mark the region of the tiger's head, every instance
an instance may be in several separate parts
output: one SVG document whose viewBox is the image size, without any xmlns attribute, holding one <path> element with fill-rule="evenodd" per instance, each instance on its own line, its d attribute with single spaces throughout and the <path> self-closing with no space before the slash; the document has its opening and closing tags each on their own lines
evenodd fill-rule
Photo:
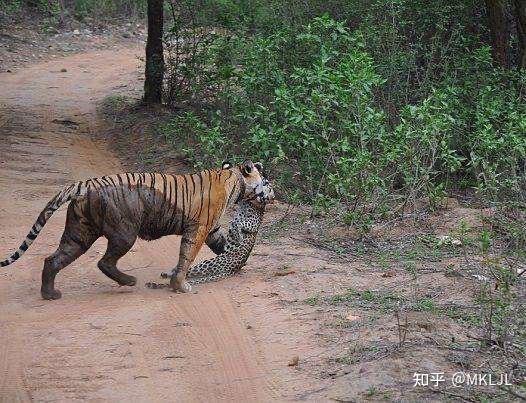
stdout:
<svg viewBox="0 0 526 403">
<path fill-rule="evenodd" d="M 260 162 L 253 163 L 252 161 L 246 159 L 241 165 L 233 166 L 227 162 L 223 163 L 223 169 L 233 169 L 239 172 L 241 178 L 242 178 L 244 189 L 240 195 L 239 200 L 254 200 L 260 203 L 268 203 L 273 201 L 275 197 L 273 189 L 265 174 L 263 166 Z"/>
</svg>

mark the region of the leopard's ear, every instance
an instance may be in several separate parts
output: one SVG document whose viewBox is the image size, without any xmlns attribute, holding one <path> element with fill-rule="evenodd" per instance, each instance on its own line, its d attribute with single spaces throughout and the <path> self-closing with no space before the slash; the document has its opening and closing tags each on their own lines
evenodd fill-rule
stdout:
<svg viewBox="0 0 526 403">
<path fill-rule="evenodd" d="M 254 165 L 255 167 L 263 177 L 266 177 L 266 173 L 264 169 L 263 164 L 260 162 L 255 162 Z"/>
<path fill-rule="evenodd" d="M 245 176 L 249 176 L 252 171 L 254 167 L 254 163 L 250 160 L 245 160 L 241 166 L 241 170 L 243 175 Z"/>
<path fill-rule="evenodd" d="M 230 162 L 226 161 L 222 163 L 222 169 L 224 169 L 222 170 L 231 169 L 233 165 Z"/>
</svg>

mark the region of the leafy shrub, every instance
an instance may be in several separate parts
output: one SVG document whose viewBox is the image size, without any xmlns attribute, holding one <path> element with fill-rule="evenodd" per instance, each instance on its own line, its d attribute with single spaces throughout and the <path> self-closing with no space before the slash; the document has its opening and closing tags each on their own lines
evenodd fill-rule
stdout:
<svg viewBox="0 0 526 403">
<path fill-rule="evenodd" d="M 284 170 L 284 175 L 293 175 L 291 171 L 302 172 L 300 180 L 297 184 L 303 188 L 305 196 L 318 202 L 328 197 L 336 198 L 354 206 L 363 206 L 373 198 L 383 181 L 381 176 L 389 160 L 375 157 L 382 154 L 388 143 L 383 113 L 373 106 L 373 89 L 383 81 L 374 71 L 372 60 L 364 50 L 359 37 L 353 36 L 344 25 L 325 16 L 315 19 L 298 33 L 287 30 L 266 37 L 258 36 L 244 41 L 239 38 L 231 38 L 226 44 L 223 38 L 199 52 L 179 70 L 181 77 L 190 77 L 186 67 L 200 66 L 207 71 L 208 65 L 202 60 L 214 60 L 213 70 L 221 72 L 225 63 L 218 60 L 218 56 L 228 54 L 237 59 L 238 68 L 221 75 L 207 74 L 207 81 L 218 83 L 213 94 L 225 120 L 223 127 L 245 132 L 239 135 L 240 147 L 251 151 L 252 157 L 269 161 Z M 200 95 L 206 94 L 201 86 Z M 226 65 L 232 65 L 231 60 L 227 60 Z M 228 45 L 231 52 L 225 51 Z"/>
<path fill-rule="evenodd" d="M 409 105 L 402 111 L 400 123 L 395 128 L 396 141 L 391 152 L 396 158 L 398 173 L 401 177 L 404 191 L 407 199 L 413 199 L 424 194 L 428 195 L 432 204 L 436 204 L 444 192 L 449 176 L 459 170 L 464 159 L 454 147 L 458 134 L 458 123 L 454 116 L 460 103 L 455 88 L 447 87 L 446 88 L 433 91 L 432 95 L 427 98 L 417 105 Z"/>
<path fill-rule="evenodd" d="M 0 17 L 3 14 L 11 15 L 19 12 L 23 5 L 22 0 L 1 0 L 0 3 Z"/>
<path fill-rule="evenodd" d="M 524 290 L 516 286 L 519 280 L 515 266 L 507 267 L 503 265 L 500 259 L 485 256 L 483 263 L 488 268 L 492 282 L 483 285 L 479 291 L 476 302 L 479 308 L 484 327 L 484 334 L 483 341 L 488 345 L 496 344 L 504 348 L 512 346 L 514 341 L 524 340 L 526 335 L 524 328 L 526 321 L 526 316 L 524 313 L 524 296 L 519 294 Z M 515 345 L 520 348 L 520 343 Z"/>
<path fill-rule="evenodd" d="M 474 187 L 490 202 L 509 200 L 524 205 L 525 186 L 526 112 L 523 92 L 526 84 L 524 73 L 503 71 L 493 67 L 489 48 L 479 39 L 486 33 L 475 20 L 475 28 L 466 29 L 476 4 L 470 1 L 430 7 L 428 2 L 396 0 L 382 13 L 386 2 L 373 1 L 366 12 L 366 2 L 357 1 L 356 11 L 350 10 L 348 2 L 308 3 L 314 7 L 309 11 L 295 5 L 297 14 L 286 18 L 280 23 L 264 12 L 266 5 L 258 2 L 236 2 L 239 10 L 251 10 L 244 16 L 208 19 L 203 26 L 201 12 L 193 17 L 193 26 L 180 19 L 176 37 L 203 35 L 207 39 L 184 53 L 184 62 L 177 64 L 169 63 L 167 90 L 173 88 L 171 80 L 187 82 L 174 91 L 173 103 L 184 110 L 194 110 L 207 130 L 196 129 L 196 137 L 209 152 L 202 157 L 220 159 L 219 154 L 228 150 L 236 155 L 262 159 L 274 169 L 273 179 L 285 189 L 284 196 L 299 197 L 313 205 L 313 212 L 342 206 L 342 220 L 367 232 L 375 219 L 403 210 L 404 206 L 426 195 L 431 207 L 437 207 L 452 188 Z M 337 21 L 328 15 L 307 19 L 317 9 L 339 10 L 354 22 Z M 270 32 L 257 24 L 264 20 L 273 27 Z M 286 12 L 277 6 L 276 13 L 286 17 Z M 178 40 L 172 43 L 189 43 L 193 41 Z M 216 137 L 218 148 L 211 146 Z"/>
<path fill-rule="evenodd" d="M 285 163 L 301 171 L 302 182 L 308 197 L 312 199 L 321 194 L 336 197 L 351 203 L 368 195 L 380 180 L 384 160 L 375 160 L 373 154 L 377 151 L 381 155 L 381 140 L 385 131 L 382 112 L 375 109 L 372 100 L 372 89 L 382 81 L 375 73 L 370 58 L 363 50 L 357 38 L 353 37 L 343 25 L 325 17 L 316 19 L 300 33 L 266 47 L 255 46 L 252 51 L 265 53 L 267 60 L 274 64 L 284 52 L 283 46 L 301 48 L 300 56 L 292 67 L 290 72 L 274 67 L 270 79 L 259 83 L 261 70 L 251 69 L 243 70 L 240 82 L 241 88 L 236 97 L 238 115 L 249 125 L 244 144 L 257 153 L 257 157 Z M 260 54 L 249 59 L 261 59 Z M 268 93 L 273 95 L 269 100 Z"/>
<path fill-rule="evenodd" d="M 487 192 L 491 199 L 500 201 L 507 200 L 515 200 L 523 204 L 526 202 L 525 194 L 526 188 L 526 103 L 520 99 L 519 92 L 512 86 L 503 85 L 498 76 L 493 75 L 494 81 L 481 88 L 477 93 L 477 102 L 472 103 L 474 107 L 473 126 L 469 132 L 470 156 L 470 165 L 477 177 L 480 188 Z"/>
<path fill-rule="evenodd" d="M 172 118 L 158 127 L 159 133 L 164 136 L 167 142 L 184 153 L 191 163 L 200 168 L 204 167 L 202 161 L 207 161 L 214 166 L 220 166 L 223 161 L 227 160 L 228 151 L 230 144 L 229 140 L 223 135 L 218 122 L 210 125 L 204 122 L 195 114 L 191 112 L 186 112 Z"/>
<path fill-rule="evenodd" d="M 172 105 L 184 102 L 205 104 L 216 94 L 223 89 L 233 73 L 234 67 L 230 53 L 231 32 L 217 27 L 235 25 L 234 15 L 238 15 L 236 5 L 231 1 L 223 0 L 201 1 L 196 2 L 187 0 L 175 2 L 169 2 L 171 21 L 165 36 L 165 98 L 167 102 Z"/>
</svg>

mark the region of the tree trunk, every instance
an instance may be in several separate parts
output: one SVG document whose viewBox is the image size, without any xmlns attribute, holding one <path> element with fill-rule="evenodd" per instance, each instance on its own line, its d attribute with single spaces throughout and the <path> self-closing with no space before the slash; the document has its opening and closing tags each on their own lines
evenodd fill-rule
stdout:
<svg viewBox="0 0 526 403">
<path fill-rule="evenodd" d="M 506 4 L 504 0 L 486 0 L 486 5 L 488 17 L 488 23 L 491 36 L 493 59 L 499 65 L 504 68 L 509 68 L 509 59 L 508 55 L 509 47 L 510 27 L 506 15 Z"/>
<path fill-rule="evenodd" d="M 519 69 L 526 69 L 526 0 L 515 0 L 516 22 L 517 27 L 518 45 L 518 59 L 517 64 Z"/>
<path fill-rule="evenodd" d="M 148 13 L 148 33 L 146 47 L 146 60 L 145 73 L 144 96 L 144 102 L 147 104 L 160 104 L 162 101 L 162 89 L 164 70 L 163 45 L 162 43 L 163 29 L 163 0 L 148 0 L 147 15 Z"/>
</svg>

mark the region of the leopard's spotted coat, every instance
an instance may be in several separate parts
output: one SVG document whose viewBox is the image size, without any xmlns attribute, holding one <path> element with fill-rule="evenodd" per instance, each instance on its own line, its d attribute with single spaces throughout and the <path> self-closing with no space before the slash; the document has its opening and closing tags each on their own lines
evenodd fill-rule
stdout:
<svg viewBox="0 0 526 403">
<path fill-rule="evenodd" d="M 238 272 L 245 264 L 253 248 L 261 224 L 265 209 L 265 204 L 254 201 L 241 201 L 233 217 L 226 236 L 222 233 L 217 234 L 220 243 L 224 243 L 224 251 L 215 257 L 201 262 L 195 266 L 191 267 L 187 275 L 188 281 L 192 284 L 197 284 L 210 281 L 214 281 L 229 276 Z M 168 278 L 170 274 L 162 273 L 160 277 Z"/>
</svg>

